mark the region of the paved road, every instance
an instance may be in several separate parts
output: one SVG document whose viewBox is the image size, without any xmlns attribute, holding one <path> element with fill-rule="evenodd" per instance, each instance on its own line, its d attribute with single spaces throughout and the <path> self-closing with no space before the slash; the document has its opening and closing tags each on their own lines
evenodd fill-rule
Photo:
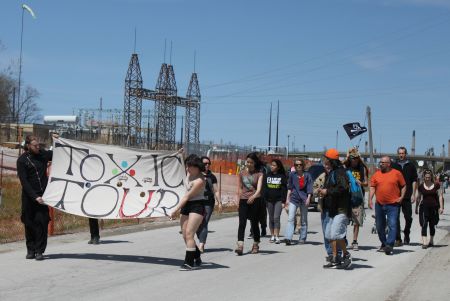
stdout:
<svg viewBox="0 0 450 301">
<path fill-rule="evenodd" d="M 261 244 L 261 253 L 256 255 L 249 254 L 239 257 L 233 253 L 237 228 L 237 216 L 211 221 L 207 253 L 202 257 L 205 263 L 202 269 L 190 272 L 177 271 L 184 258 L 184 245 L 176 226 L 123 234 L 104 232 L 102 245 L 87 245 L 88 233 L 83 233 L 50 238 L 45 261 L 24 260 L 26 250 L 23 242 L 0 245 L 0 300 L 134 300 L 144 298 L 158 300 L 269 300 L 275 299 L 288 300 L 386 300 L 425 300 L 418 295 L 407 295 L 404 289 L 409 280 L 419 281 L 420 267 L 428 262 L 427 272 L 433 271 L 437 265 L 441 266 L 440 272 L 443 279 L 449 279 L 449 253 L 448 240 L 442 240 L 447 234 L 447 229 L 439 228 L 436 235 L 438 247 L 433 250 L 422 250 L 419 244 L 420 232 L 416 215 L 413 224 L 412 245 L 396 249 L 393 256 L 375 252 L 379 245 L 377 237 L 369 232 L 374 222 L 369 213 L 360 238 L 361 251 L 351 253 L 354 261 L 352 270 L 323 270 L 324 253 L 319 213 L 311 212 L 309 216 L 310 225 L 307 244 L 291 246 L 270 244 L 266 237 Z M 428 281 L 426 288 L 435 300 L 448 300 L 450 289 L 448 285 L 438 287 L 439 293 L 434 294 L 433 281 Z M 444 268 L 439 260 L 435 263 L 429 259 L 433 252 L 446 256 Z M 450 226 L 450 214 L 441 216 L 440 226 Z M 247 239 L 245 249 L 250 251 L 251 243 Z M 283 213 L 283 226 L 287 215 Z M 435 255 L 430 258 L 440 259 Z"/>
</svg>

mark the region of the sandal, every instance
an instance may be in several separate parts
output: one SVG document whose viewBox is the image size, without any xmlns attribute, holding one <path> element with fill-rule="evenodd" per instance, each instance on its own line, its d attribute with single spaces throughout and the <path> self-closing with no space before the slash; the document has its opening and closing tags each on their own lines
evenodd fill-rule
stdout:
<svg viewBox="0 0 450 301">
<path fill-rule="evenodd" d="M 243 244 L 238 244 L 235 250 L 235 253 L 239 256 L 243 255 Z"/>
<path fill-rule="evenodd" d="M 255 243 L 254 242 L 251 252 L 251 254 L 255 254 L 259 253 L 259 245 Z"/>
</svg>

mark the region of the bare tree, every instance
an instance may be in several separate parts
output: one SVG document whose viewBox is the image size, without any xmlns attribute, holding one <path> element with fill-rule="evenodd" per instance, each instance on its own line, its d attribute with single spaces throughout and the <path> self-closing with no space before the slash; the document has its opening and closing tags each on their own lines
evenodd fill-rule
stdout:
<svg viewBox="0 0 450 301">
<path fill-rule="evenodd" d="M 30 123 L 38 121 L 41 118 L 40 113 L 40 109 L 37 104 L 37 100 L 41 94 L 36 89 L 30 86 L 27 86 L 24 92 L 18 101 L 17 99 L 18 81 L 16 76 L 17 70 L 17 63 L 13 61 L 5 69 L 0 71 L 0 122 L 11 122 Z M 0 40 L 0 52 L 5 48 Z"/>
<path fill-rule="evenodd" d="M 40 94 L 36 89 L 30 86 L 27 86 L 25 93 L 20 102 L 19 101 L 18 112 L 19 122 L 24 123 L 33 123 L 38 121 L 41 117 L 39 113 L 40 109 L 36 103 L 36 99 L 39 98 Z"/>
</svg>

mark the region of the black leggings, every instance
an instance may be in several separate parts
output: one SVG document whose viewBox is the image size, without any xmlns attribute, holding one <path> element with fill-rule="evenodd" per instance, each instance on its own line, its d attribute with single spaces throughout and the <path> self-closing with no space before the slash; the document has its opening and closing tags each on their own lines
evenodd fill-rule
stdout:
<svg viewBox="0 0 450 301">
<path fill-rule="evenodd" d="M 400 208 L 403 213 L 405 221 L 404 234 L 408 238 L 410 234 L 410 231 L 413 219 L 412 216 L 412 206 L 411 199 L 403 199 Z M 401 213 L 399 209 L 399 211 L 397 221 L 397 225 L 396 240 L 401 240 L 401 226 L 400 219 Z"/>
<path fill-rule="evenodd" d="M 255 201 L 251 204 L 247 204 L 248 199 L 241 199 L 239 202 L 239 210 L 238 208 L 239 216 L 238 241 L 244 241 L 245 230 L 248 218 L 250 220 L 252 232 L 253 232 L 253 237 L 255 242 L 260 242 L 260 232 L 259 225 L 260 209 L 261 203 L 259 199 L 255 199 Z"/>
<path fill-rule="evenodd" d="M 434 236 L 435 234 L 435 227 L 439 221 L 438 208 L 437 208 L 421 205 L 419 208 L 419 222 L 422 228 L 421 231 L 421 235 L 424 237 L 428 236 L 427 235 L 427 227 L 429 224 L 430 230 L 430 236 Z"/>
</svg>

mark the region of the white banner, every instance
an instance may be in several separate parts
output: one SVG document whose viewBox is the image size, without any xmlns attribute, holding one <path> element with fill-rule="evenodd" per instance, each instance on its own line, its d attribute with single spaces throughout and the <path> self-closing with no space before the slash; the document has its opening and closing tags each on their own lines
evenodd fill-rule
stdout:
<svg viewBox="0 0 450 301">
<path fill-rule="evenodd" d="M 150 151 L 123 148 L 118 146 L 94 144 L 59 138 L 54 140 L 53 149 L 53 158 L 48 185 L 43 196 L 44 202 L 48 205 L 68 213 L 88 217 L 107 219 L 116 219 L 139 218 L 169 216 L 172 210 L 187 191 L 184 185 L 186 174 L 182 155 L 177 153 Z"/>
</svg>

